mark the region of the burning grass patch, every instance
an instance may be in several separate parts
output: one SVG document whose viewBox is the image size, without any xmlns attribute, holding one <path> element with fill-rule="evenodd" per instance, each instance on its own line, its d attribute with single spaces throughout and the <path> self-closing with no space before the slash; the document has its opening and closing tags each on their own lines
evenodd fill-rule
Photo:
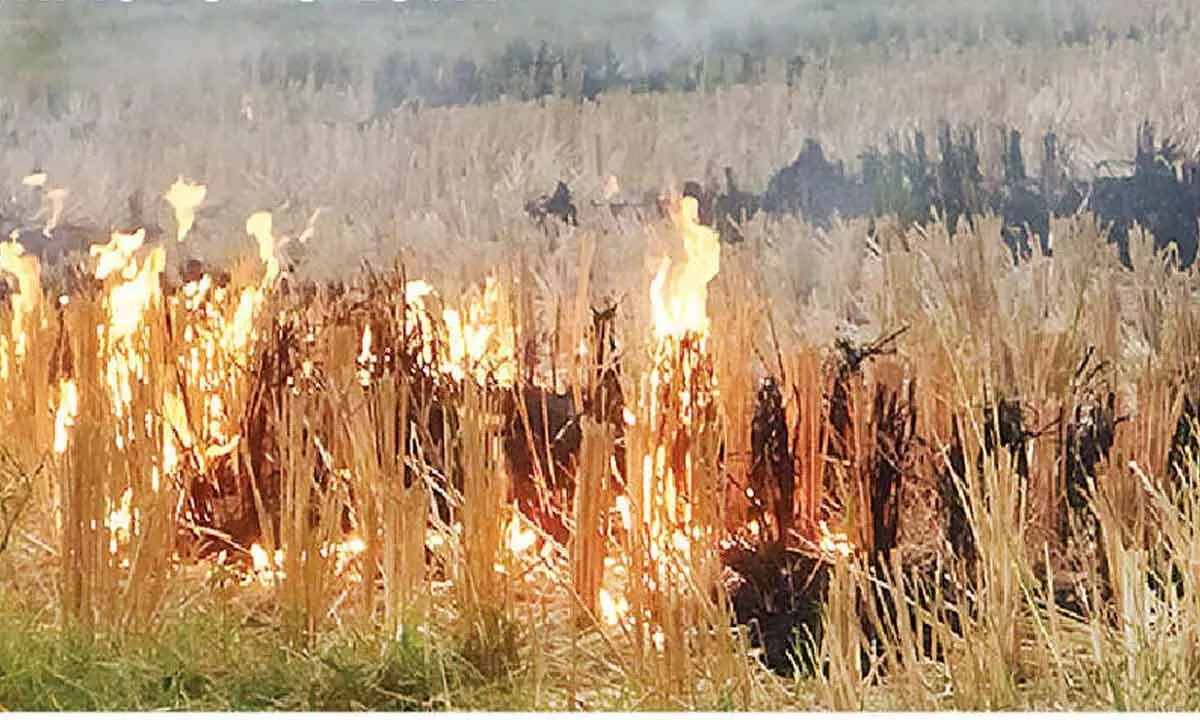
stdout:
<svg viewBox="0 0 1200 720">
<path fill-rule="evenodd" d="M 843 316 L 873 318 L 876 330 L 781 342 L 752 248 L 728 249 L 700 219 L 697 197 L 672 197 L 666 222 L 645 229 L 663 252 L 647 264 L 646 301 L 588 312 L 588 274 L 548 323 L 536 312 L 527 258 L 489 268 L 457 298 L 397 267 L 333 283 L 304 282 L 286 272 L 280 249 L 292 243 L 265 213 L 254 213 L 244 227 L 258 254 L 224 283 L 205 273 L 168 284 L 164 243 L 187 243 L 185 212 L 176 238 L 148 243 L 144 232 L 118 233 L 92 249 L 92 284 L 70 291 L 24 282 L 5 307 L 0 383 L 12 417 L 3 428 L 26 444 L 3 466 L 13 585 L 55 612 L 38 620 L 39 661 L 13 676 L 13 704 L 327 709 L 465 707 L 478 700 L 546 707 L 759 707 L 800 697 L 783 679 L 805 674 L 826 707 L 866 707 L 888 686 L 913 706 L 1020 707 L 1030 682 L 1059 690 L 1062 703 L 1087 701 L 1071 683 L 1181 642 L 1191 596 L 1162 590 L 1190 564 L 1194 537 L 1154 478 L 1193 477 L 1177 404 L 1192 328 L 1185 285 L 1169 271 L 1063 273 L 1088 237 L 1065 234 L 1063 255 L 1013 268 L 988 228 L 963 236 L 915 231 L 905 241 L 856 259 L 856 286 L 841 293 Z M 1150 371 L 1134 374 L 1114 343 L 1089 351 L 1123 322 L 1153 338 Z M 239 665 L 258 651 L 269 667 L 247 676 L 219 663 L 200 628 L 208 617 Z M 1136 299 L 1168 313 L 1133 313 L 1120 302 L 1088 304 L 1109 285 L 1137 288 Z M 1151 553 L 1155 522 L 1171 527 L 1172 543 Z M 1173 615 L 1166 630 L 1139 614 L 1144 606 Z M 1087 534 L 1061 519 L 1090 511 Z M 1064 584 L 1077 591 L 1071 606 L 1058 602 Z M 927 684 L 932 676 L 952 686 L 940 695 Z M 1147 677 L 1143 667 L 1126 668 L 1125 681 Z"/>
</svg>

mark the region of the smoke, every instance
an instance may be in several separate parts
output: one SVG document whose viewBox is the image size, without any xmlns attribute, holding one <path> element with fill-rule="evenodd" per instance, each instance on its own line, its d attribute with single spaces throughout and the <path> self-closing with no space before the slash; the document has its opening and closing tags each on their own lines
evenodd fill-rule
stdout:
<svg viewBox="0 0 1200 720">
<path fill-rule="evenodd" d="M 678 60 L 697 57 L 717 50 L 737 48 L 746 49 L 755 36 L 762 38 L 769 34 L 799 36 L 799 28 L 794 19 L 802 17 L 805 6 L 812 10 L 813 0 L 790 0 L 786 2 L 763 2 L 759 0 L 701 0 L 697 2 L 675 1 L 657 5 L 647 29 L 648 47 L 641 48 L 640 59 L 650 71 L 665 69 Z"/>
</svg>

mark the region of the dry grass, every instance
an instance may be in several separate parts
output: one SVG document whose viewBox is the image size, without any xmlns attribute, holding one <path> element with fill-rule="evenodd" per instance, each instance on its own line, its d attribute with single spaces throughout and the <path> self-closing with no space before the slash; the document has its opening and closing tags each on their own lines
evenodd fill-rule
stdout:
<svg viewBox="0 0 1200 720">
<path fill-rule="evenodd" d="M 1196 706 L 1197 503 L 1168 484 L 1167 449 L 1198 345 L 1194 276 L 1165 272 L 1136 240 L 1133 271 L 1120 270 L 1089 217 L 1055 221 L 1055 255 L 1012 268 L 993 218 L 953 238 L 945 227 L 900 231 L 873 254 L 857 221 L 822 232 L 794 219 L 750 222 L 746 244 L 723 248 L 722 270 L 710 288 L 711 348 L 650 348 L 648 285 L 658 250 L 677 240 L 670 228 L 592 214 L 552 245 L 521 215 L 521 202 L 565 176 L 586 206 L 610 173 L 628 190 L 658 190 L 727 165 L 757 186 L 810 134 L 846 158 L 894 128 L 929 127 L 939 118 L 1058 131 L 1081 160 L 1128 155 L 1137 122 L 1149 115 L 1186 144 L 1200 141 L 1200 86 L 1186 61 L 1198 31 L 1184 23 L 1147 39 L 1065 48 L 964 48 L 896 57 L 884 66 L 849 63 L 806 75 L 796 89 L 770 83 L 701 95 L 605 96 L 597 106 L 557 102 L 406 111 L 370 128 L 321 114 L 330 97 L 265 92 L 210 76 L 182 90 L 128 87 L 89 98 L 67 119 L 37 125 L 17 116 L 19 143 L 0 160 L 0 176 L 17 197 L 19 178 L 36 165 L 70 192 L 66 218 L 118 222 L 129 191 L 159 194 L 179 172 L 207 183 L 210 199 L 186 244 L 167 249 L 222 261 L 245 254 L 244 217 L 275 202 L 276 224 L 295 236 L 320 206 L 314 239 L 289 243 L 299 275 L 325 279 L 397 260 L 452 299 L 496 267 L 511 297 L 505 308 L 526 343 L 577 392 L 594 387 L 596 370 L 578 357 L 589 305 L 622 296 L 615 328 L 623 342 L 622 383 L 635 424 L 626 429 L 631 510 L 639 521 L 617 545 L 629 564 L 627 599 L 644 624 L 612 627 L 596 622 L 610 541 L 599 536 L 611 494 L 611 426 L 585 421 L 574 517 L 576 536 L 568 549 L 539 537 L 536 558 L 513 554 L 495 398 L 468 381 L 447 406 L 457 419 L 440 448 L 406 420 L 424 392 L 399 368 L 379 370 L 362 386 L 355 357 L 363 324 L 395 341 L 409 317 L 393 286 L 373 317 L 313 330 L 323 374 L 304 391 L 265 398 L 279 478 L 278 533 L 283 575 L 270 589 L 230 588 L 180 570 L 169 552 L 179 487 L 151 484 L 169 422 L 155 407 L 180 368 L 151 362 L 124 409 L 115 409 L 101 378 L 103 303 L 76 297 L 60 313 L 82 407 L 66 454 L 53 456 L 52 352 L 58 327 L 52 294 L 37 308 L 26 358 L 4 382 L 4 437 L 14 439 L 0 488 L 4 524 L 26 490 L 36 499 L 0 555 L 11 591 L 100 637 L 130 642 L 200 609 L 235 613 L 239 628 L 264 622 L 306 659 L 382 620 L 385 631 L 357 653 L 409 647 L 430 704 L 462 706 L 741 708 L 1175 708 Z M 876 545 L 865 470 L 876 448 L 869 400 L 874 387 L 915 387 L 916 430 L 925 444 L 902 500 L 899 551 L 878 561 L 861 553 L 833 567 L 819 656 L 826 673 L 802 684 L 783 682 L 750 663 L 718 593 L 717 530 L 730 519 L 728 476 L 745 472 L 755 380 L 767 371 L 781 378 L 797 457 L 798 528 L 811 535 L 828 468 L 825 351 L 838 333 L 874 338 L 904 325 L 895 356 L 859 380 L 842 520 L 861 548 Z M 1021 397 L 1032 431 L 1048 427 L 1082 397 L 1077 368 L 1089 348 L 1110 364 L 1103 376 L 1130 420 L 1118 426 L 1113 454 L 1094 480 L 1101 538 L 1080 584 L 1093 615 L 1081 620 L 1045 601 L 1076 557 L 1053 538 L 1062 479 L 1052 432 L 1031 440 L 1024 459 L 986 450 L 983 407 L 998 395 Z M 954 417 L 963 443 L 967 470 L 954 480 L 979 551 L 971 567 L 948 555 L 940 536 L 933 472 L 952 436 Z M 352 582 L 324 549 L 338 539 L 343 505 L 366 540 L 359 567 L 379 567 L 383 585 Z M 282 327 L 306 327 L 293 297 L 275 288 L 260 319 L 256 348 L 268 347 Z M 128 478 L 137 530 L 127 551 L 112 555 L 104 525 Z M 179 352 L 159 304 L 130 343 L 156 359 Z M 230 363 L 217 373 L 227 407 L 252 402 L 253 368 Z M 643 485 L 643 458 L 679 441 L 691 446 L 691 465 L 654 468 Z M 719 391 L 694 425 L 668 411 L 686 381 L 690 399 Z M 390 660 L 370 665 L 383 699 L 398 700 Z M 915 572 L 910 557 L 924 554 L 950 575 L 950 585 Z M 153 419 L 129 450 L 112 441 L 147 411 Z M 446 524 L 436 514 L 436 485 L 458 482 Z M 699 527 L 684 551 L 657 528 Z M 1147 577 L 1168 578 L 1181 567 L 1178 593 L 1156 591 Z M 247 460 L 260 516 L 266 478 Z M 665 498 L 681 491 L 691 511 L 687 524 Z M 351 118 L 369 101 L 352 93 L 341 106 Z M 0 703 L 30 700 L 0 682 Z M 71 127 L 92 120 L 90 138 L 72 138 Z M 313 315 L 341 307 L 328 298 L 315 301 Z M 427 531 L 441 537 L 426 568 Z M 171 227 L 169 208 L 153 206 L 159 225 Z M 246 96 L 255 116 L 238 114 Z M 926 636 L 943 654 L 928 657 Z"/>
</svg>

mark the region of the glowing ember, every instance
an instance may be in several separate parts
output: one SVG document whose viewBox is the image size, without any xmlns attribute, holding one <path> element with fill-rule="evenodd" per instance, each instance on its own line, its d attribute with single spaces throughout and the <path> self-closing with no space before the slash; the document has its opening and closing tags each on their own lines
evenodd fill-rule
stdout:
<svg viewBox="0 0 1200 720">
<path fill-rule="evenodd" d="M 177 241 L 182 242 L 194 225 L 196 208 L 204 202 L 207 190 L 204 185 L 189 183 L 180 178 L 170 187 L 164 197 L 167 202 L 174 208 L 177 225 Z"/>
</svg>

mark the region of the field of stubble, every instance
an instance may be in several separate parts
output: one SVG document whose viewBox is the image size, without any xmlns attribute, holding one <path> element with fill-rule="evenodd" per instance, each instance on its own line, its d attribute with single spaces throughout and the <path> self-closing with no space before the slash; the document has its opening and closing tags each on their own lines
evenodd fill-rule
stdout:
<svg viewBox="0 0 1200 720">
<path fill-rule="evenodd" d="M 45 56 L 33 40 L 0 108 L 0 221 L 83 238 L 74 257 L 32 264 L 38 243 L 3 244 L 0 267 L 10 286 L 0 313 L 0 707 L 7 709 L 1176 709 L 1197 707 L 1200 536 L 1191 427 L 1200 326 L 1193 274 L 1164 267 L 1135 232 L 1132 269 L 1123 267 L 1090 216 L 1053 218 L 1054 254 L 1013 265 L 995 217 L 951 230 L 853 219 L 819 229 L 798 216 L 758 216 L 742 227 L 743 243 L 717 245 L 673 193 L 687 179 L 715 180 L 727 166 L 755 192 L 812 137 L 853 170 L 866 147 L 944 121 L 1059 135 L 1076 177 L 1089 178 L 1100 160 L 1129 158 L 1145 119 L 1192 157 L 1200 146 L 1200 78 L 1191 55 L 1200 33 L 1185 2 L 1036 7 L 1029 16 L 929 1 L 905 14 L 886 5 L 807 6 L 828 49 L 788 83 L 775 56 L 756 80 L 691 92 L 613 90 L 586 104 L 567 96 L 436 106 L 412 101 L 379 113 L 370 73 L 387 44 L 404 34 L 479 57 L 514 38 L 623 37 L 636 8 L 578 22 L 535 5 L 383 20 L 331 9 L 328 23 L 271 16 L 252 31 L 202 17 L 184 31 L 171 13 L 75 18 L 112 36 Z M 821 582 L 773 596 L 820 617 L 799 627 L 796 673 L 774 673 L 758 664 L 754 623 L 734 629 L 731 546 L 757 557 L 794 551 Z M 347 83 L 285 87 L 263 82 L 241 62 L 280 38 L 359 50 Z M 781 389 L 787 494 L 768 479 L 769 510 L 746 487 L 761 491 L 763 380 Z M 579 225 L 543 231 L 523 208 L 562 179 L 572 186 Z M 682 49 L 723 23 L 752 24 L 714 4 L 705 12 L 654 15 Z M 166 190 L 179 179 L 206 189 L 184 240 Z M 672 212 L 610 213 L 608 203 L 661 194 Z M 531 398 L 569 404 L 571 442 L 547 432 L 551 411 Z M 520 505 L 523 481 L 544 491 L 566 521 Z M 759 3 L 762 24 L 786 24 L 796 7 Z M 1092 28 L 1084 40 L 1062 41 L 1054 22 Z M 1004 406 L 1020 408 L 1015 441 L 1006 437 Z M 63 18 L 14 16 L 6 32 Z M 855 352 L 888 337 L 884 353 L 851 363 Z M 983 142 L 981 164 L 994 172 L 1001 153 Z M 493 39 L 465 42 L 462 34 L 491 24 Z M 1070 485 L 1091 448 L 1082 496 Z M 617 394 L 615 421 L 601 410 Z"/>
</svg>

